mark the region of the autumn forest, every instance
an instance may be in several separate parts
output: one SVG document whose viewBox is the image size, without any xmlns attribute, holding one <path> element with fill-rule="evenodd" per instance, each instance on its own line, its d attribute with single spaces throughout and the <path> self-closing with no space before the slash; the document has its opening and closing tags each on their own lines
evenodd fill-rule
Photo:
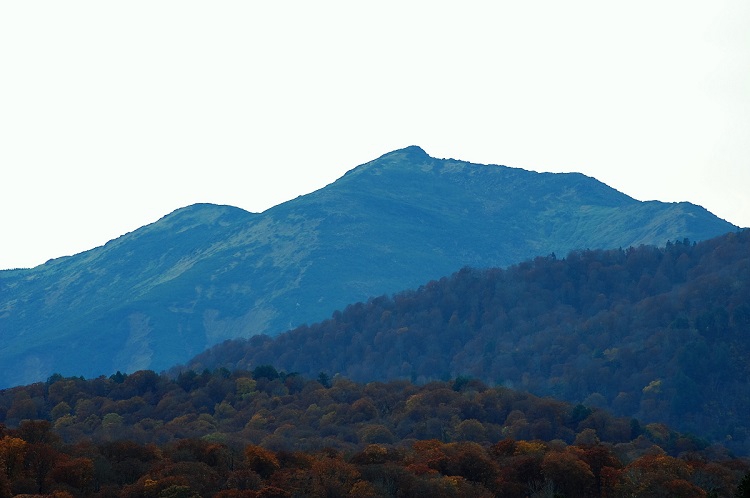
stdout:
<svg viewBox="0 0 750 498">
<path fill-rule="evenodd" d="M 185 372 L 174 379 L 147 370 L 88 380 L 55 376 L 43 383 L 7 390 L 0 395 L 0 414 L 13 429 L 0 425 L 0 498 L 23 494 L 41 494 L 58 497 L 157 497 L 454 496 L 572 496 L 579 497 L 670 496 L 675 497 L 732 496 L 750 486 L 750 461 L 732 455 L 726 448 L 671 430 L 663 424 L 641 424 L 635 419 L 616 417 L 601 409 L 569 404 L 465 378 L 417 385 L 407 381 L 356 383 L 342 377 L 309 379 L 264 365 L 250 371 Z"/>
</svg>

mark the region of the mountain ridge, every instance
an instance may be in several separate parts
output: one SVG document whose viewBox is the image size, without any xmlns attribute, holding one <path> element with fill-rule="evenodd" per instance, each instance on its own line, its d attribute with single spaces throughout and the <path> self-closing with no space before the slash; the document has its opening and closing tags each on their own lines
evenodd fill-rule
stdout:
<svg viewBox="0 0 750 498">
<path fill-rule="evenodd" d="M 170 370 L 173 377 L 184 372 L 251 370 L 265 364 L 313 378 L 321 372 L 359 382 L 407 380 L 421 385 L 463 376 L 569 402 L 603 407 L 620 416 L 633 417 L 648 423 L 664 423 L 750 455 L 750 435 L 746 414 L 750 408 L 747 335 L 750 331 L 750 230 L 742 230 L 697 243 L 684 240 L 659 248 L 651 246 L 623 249 L 574 251 L 563 257 L 539 257 L 502 269 L 463 269 L 447 277 L 389 296 L 380 296 L 347 306 L 323 322 L 291 330 L 274 337 L 263 336 L 227 341 Z"/>
<path fill-rule="evenodd" d="M 261 333 L 276 334 L 303 323 L 322 321 L 337 309 L 369 297 L 413 287 L 451 273 L 464 266 L 506 266 L 530 257 L 588 247 L 623 247 L 681 239 L 702 240 L 737 228 L 693 204 L 642 203 L 583 174 L 538 173 L 505 166 L 475 164 L 451 159 L 435 159 L 415 146 L 393 151 L 355 168 L 325 187 L 255 214 L 232 206 L 197 204 L 178 209 L 158 220 L 92 250 L 30 269 L 0 271 L 0 361 L 12 367 L 0 373 L 0 386 L 42 380 L 54 372 L 88 376 L 142 368 L 165 369 L 222 340 Z"/>
</svg>

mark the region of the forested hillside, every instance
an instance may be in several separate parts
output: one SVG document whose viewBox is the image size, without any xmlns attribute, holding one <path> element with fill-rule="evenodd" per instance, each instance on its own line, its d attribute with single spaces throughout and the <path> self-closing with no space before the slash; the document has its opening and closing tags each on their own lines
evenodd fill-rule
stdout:
<svg viewBox="0 0 750 498">
<path fill-rule="evenodd" d="M 156 498 L 199 497 L 488 497 L 557 496 L 581 498 L 608 496 L 731 497 L 750 486 L 750 461 L 732 456 L 725 448 L 674 431 L 662 424 L 640 424 L 637 420 L 613 416 L 603 410 L 535 396 L 465 378 L 417 386 L 407 381 L 356 383 L 343 377 L 308 379 L 261 364 L 252 371 L 186 371 L 173 379 L 147 370 L 87 380 L 54 375 L 46 382 L 0 391 L 0 489 L 0 498 L 38 493 L 59 498 L 80 497 Z"/>
<path fill-rule="evenodd" d="M 604 407 L 619 415 L 659 422 L 726 444 L 738 451 L 749 452 L 750 401 L 750 231 L 745 230 L 696 244 L 686 240 L 671 242 L 662 248 L 650 246 L 612 250 L 575 251 L 563 257 L 541 257 L 504 269 L 467 269 L 416 289 L 351 305 L 320 324 L 301 327 L 272 339 L 264 336 L 224 343 L 196 357 L 187 368 L 251 368 L 267 363 L 305 375 L 340 374 L 357 381 L 405 379 L 420 383 L 463 376 L 480 379 L 492 385 L 508 386 L 593 407 Z"/>
</svg>

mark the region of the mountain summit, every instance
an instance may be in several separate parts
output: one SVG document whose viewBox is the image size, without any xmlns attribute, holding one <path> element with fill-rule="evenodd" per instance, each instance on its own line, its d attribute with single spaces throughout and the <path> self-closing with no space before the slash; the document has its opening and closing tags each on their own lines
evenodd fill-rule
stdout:
<svg viewBox="0 0 750 498">
<path fill-rule="evenodd" d="M 506 266 L 537 255 L 564 254 L 574 249 L 631 247 L 643 244 L 664 245 L 669 240 L 703 240 L 735 230 L 735 226 L 690 203 L 639 202 L 583 174 L 538 173 L 515 168 L 431 157 L 414 145 L 391 153 L 355 168 L 330 185 L 257 214 L 228 206 L 199 204 L 177 210 L 162 219 L 84 253 L 51 261 L 34 269 L 1 271 L 0 279 L 0 387 L 42 380 L 53 373 L 90 376 L 149 368 L 159 370 L 182 362 L 222 340 L 262 333 L 274 335 L 301 324 L 321 321 L 348 304 L 417 286 L 465 267 Z"/>
</svg>

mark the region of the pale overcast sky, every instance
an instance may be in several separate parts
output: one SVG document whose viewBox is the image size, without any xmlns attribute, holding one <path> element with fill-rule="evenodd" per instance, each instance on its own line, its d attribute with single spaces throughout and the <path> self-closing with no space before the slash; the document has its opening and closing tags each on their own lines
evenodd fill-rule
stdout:
<svg viewBox="0 0 750 498">
<path fill-rule="evenodd" d="M 397 148 L 418 144 L 431 155 L 543 171 L 577 171 L 592 176 L 639 200 L 691 201 L 740 226 L 750 224 L 750 1 L 538 1 L 534 2 L 344 1 L 60 1 L 0 2 L 0 268 L 27 267 L 93 248 L 196 201 L 227 204 L 258 212 L 329 184 L 352 168 Z"/>
</svg>

